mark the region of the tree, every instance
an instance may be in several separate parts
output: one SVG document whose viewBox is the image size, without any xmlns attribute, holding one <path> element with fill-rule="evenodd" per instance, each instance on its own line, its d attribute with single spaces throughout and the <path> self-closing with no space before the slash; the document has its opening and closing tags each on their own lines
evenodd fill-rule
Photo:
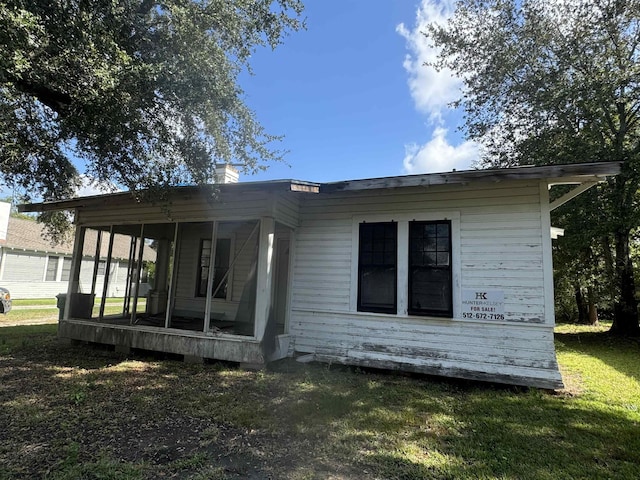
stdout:
<svg viewBox="0 0 640 480">
<path fill-rule="evenodd" d="M 557 238 L 553 243 L 554 276 L 556 308 L 556 316 L 567 321 L 575 321 L 577 316 L 578 323 L 596 324 L 598 320 L 598 308 L 604 307 L 607 314 L 612 311 L 612 303 L 615 298 L 615 279 L 609 233 L 599 227 L 603 225 L 598 221 L 605 215 L 601 210 L 601 186 L 591 189 L 554 211 L 552 215 L 553 225 L 561 225 L 565 230 L 565 235 Z"/>
<path fill-rule="evenodd" d="M 425 34 L 442 52 L 433 67 L 450 69 L 464 80 L 464 93 L 455 106 L 464 107 L 466 134 L 485 145 L 484 165 L 498 166 L 549 163 L 602 162 L 623 162 L 622 173 L 607 183 L 600 198 L 605 215 L 600 219 L 610 233 L 615 249 L 615 315 L 612 332 L 623 334 L 640 334 L 630 244 L 631 232 L 639 225 L 638 190 L 640 176 L 640 0 L 604 0 L 461 0 L 447 25 L 431 25 Z"/>
<path fill-rule="evenodd" d="M 277 47 L 287 33 L 303 28 L 301 0 L 118 0 L 6 0 L 0 3 L 0 128 L 0 182 L 20 190 L 28 199 L 36 195 L 47 201 L 72 197 L 82 173 L 99 182 L 110 182 L 133 191 L 155 191 L 174 184 L 203 183 L 212 178 L 216 163 L 238 163 L 249 173 L 264 167 L 264 162 L 281 159 L 283 152 L 271 148 L 270 143 L 279 138 L 265 133 L 244 101 L 237 75 L 246 68 L 250 71 L 249 58 L 257 46 Z M 88 171 L 78 172 L 72 158 L 84 160 Z"/>
</svg>

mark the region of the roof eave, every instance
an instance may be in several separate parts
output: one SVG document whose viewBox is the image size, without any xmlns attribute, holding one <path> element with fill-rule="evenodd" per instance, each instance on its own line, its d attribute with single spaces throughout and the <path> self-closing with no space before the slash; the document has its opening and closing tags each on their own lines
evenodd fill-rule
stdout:
<svg viewBox="0 0 640 480">
<path fill-rule="evenodd" d="M 414 175 L 399 177 L 385 177 L 369 179 L 335 182 L 322 185 L 321 193 L 397 188 L 422 186 L 426 187 L 440 185 L 463 185 L 473 182 L 500 182 L 510 180 L 543 180 L 550 184 L 557 184 L 580 183 L 588 181 L 601 181 L 608 177 L 620 173 L 622 162 L 601 162 L 597 163 L 541 166 L 528 166 L 497 169 L 454 171 L 450 172 Z"/>
<path fill-rule="evenodd" d="M 216 184 L 196 186 L 171 187 L 171 193 L 172 197 L 201 193 L 207 190 L 213 191 L 217 189 L 222 193 L 241 193 L 255 191 L 313 193 L 319 193 L 321 184 L 297 180 L 277 180 L 263 182 L 250 182 L 223 184 Z M 82 197 L 65 200 L 17 205 L 18 211 L 23 212 L 41 212 L 65 210 L 73 210 L 77 208 L 92 206 L 106 206 L 122 200 L 134 199 L 132 191 Z"/>
</svg>

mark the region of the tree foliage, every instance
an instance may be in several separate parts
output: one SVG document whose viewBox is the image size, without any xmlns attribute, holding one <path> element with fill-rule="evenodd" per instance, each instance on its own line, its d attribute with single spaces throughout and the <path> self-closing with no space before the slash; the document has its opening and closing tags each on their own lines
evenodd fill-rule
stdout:
<svg viewBox="0 0 640 480">
<path fill-rule="evenodd" d="M 0 113 L 0 182 L 29 196 L 37 195 L 48 201 L 73 196 L 82 173 L 97 181 L 110 182 L 133 191 L 185 183 L 202 183 L 212 178 L 216 163 L 232 162 L 243 165 L 246 172 L 262 168 L 265 162 L 281 159 L 282 153 L 269 145 L 278 138 L 266 133 L 245 103 L 237 75 L 248 67 L 252 52 L 259 46 L 277 47 L 288 32 L 302 28 L 300 0 L 117 0 L 0 0 Z M 75 156 L 86 163 L 88 171 L 78 172 L 72 160 Z"/>
<path fill-rule="evenodd" d="M 433 66 L 450 69 L 464 80 L 464 93 L 456 104 L 465 110 L 465 127 L 469 136 L 485 145 L 483 165 L 500 166 L 534 164 L 623 161 L 622 173 L 602 187 L 598 199 L 600 216 L 594 217 L 592 227 L 609 233 L 614 246 L 615 308 L 614 330 L 624 333 L 640 333 L 629 241 L 632 232 L 640 223 L 638 188 L 640 182 L 640 0 L 604 0 L 461 0 L 447 25 L 431 25 L 426 34 L 436 46 L 441 48 L 441 54 Z M 596 239 L 596 230 L 589 230 Z"/>
</svg>

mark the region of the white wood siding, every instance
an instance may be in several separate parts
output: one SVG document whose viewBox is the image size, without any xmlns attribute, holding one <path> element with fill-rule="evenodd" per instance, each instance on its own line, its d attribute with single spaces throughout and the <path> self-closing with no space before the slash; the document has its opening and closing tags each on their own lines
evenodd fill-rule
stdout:
<svg viewBox="0 0 640 480">
<path fill-rule="evenodd" d="M 5 265 L 1 285 L 9 290 L 13 298 L 17 299 L 28 298 L 54 298 L 58 293 L 67 293 L 67 281 L 58 280 L 54 281 L 45 281 L 44 277 L 47 254 L 32 252 L 4 251 Z M 113 297 L 123 296 L 126 283 L 126 262 L 112 262 L 112 276 L 109 283 L 108 296 Z M 82 260 L 80 285 L 80 293 L 90 293 L 91 287 L 94 259 L 86 258 Z M 100 297 L 102 292 L 104 276 L 98 276 L 96 287 L 96 296 Z M 58 256 L 59 260 L 58 276 L 55 278 L 60 278 L 61 266 L 64 256 Z"/>
<path fill-rule="evenodd" d="M 561 382 L 557 367 L 553 342 L 553 314 L 545 309 L 545 277 L 543 267 L 543 220 L 541 214 L 540 183 L 522 181 L 462 186 L 450 186 L 357 192 L 306 197 L 300 208 L 300 226 L 296 233 L 296 254 L 294 259 L 291 327 L 296 351 L 314 353 L 320 358 L 348 363 L 400 368 L 471 378 L 481 378 L 544 386 L 559 386 Z M 452 237 L 452 243 L 459 246 L 458 257 L 452 260 L 460 268 L 460 285 L 454 284 L 454 312 L 460 312 L 460 293 L 462 289 L 488 289 L 505 291 L 505 321 L 472 321 L 459 318 L 447 319 L 401 315 L 384 315 L 355 312 L 355 291 L 357 252 L 354 224 L 369 216 L 375 221 L 382 216 L 400 221 L 427 215 L 451 216 L 453 211 L 460 217 L 459 238 Z"/>
<path fill-rule="evenodd" d="M 43 282 L 47 256 L 33 252 L 22 252 L 6 251 L 4 261 L 5 263 L 2 281 L 31 282 Z"/>
</svg>

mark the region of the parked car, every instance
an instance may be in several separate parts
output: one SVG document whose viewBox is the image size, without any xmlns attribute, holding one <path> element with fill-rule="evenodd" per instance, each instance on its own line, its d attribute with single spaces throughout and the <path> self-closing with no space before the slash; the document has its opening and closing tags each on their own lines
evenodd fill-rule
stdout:
<svg viewBox="0 0 640 480">
<path fill-rule="evenodd" d="M 0 313 L 6 314 L 11 310 L 12 304 L 10 293 L 8 289 L 0 287 Z"/>
</svg>

